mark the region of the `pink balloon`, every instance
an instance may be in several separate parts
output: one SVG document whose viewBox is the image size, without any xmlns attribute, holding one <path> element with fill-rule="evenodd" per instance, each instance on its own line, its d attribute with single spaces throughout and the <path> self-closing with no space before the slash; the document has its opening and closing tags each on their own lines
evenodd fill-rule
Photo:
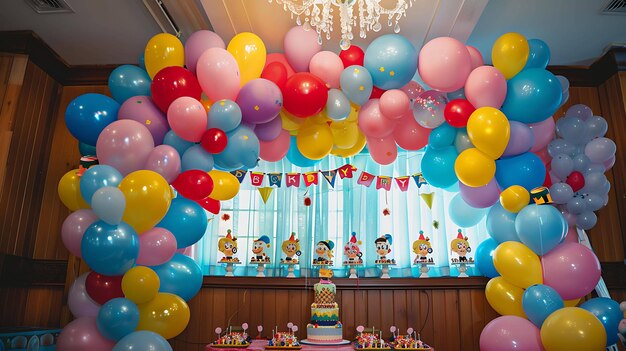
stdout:
<svg viewBox="0 0 626 351">
<path fill-rule="evenodd" d="M 151 170 L 160 174 L 168 183 L 172 183 L 180 173 L 181 169 L 181 158 L 177 151 L 172 146 L 166 145 L 159 145 L 152 150 L 148 156 L 144 168 L 147 170 Z"/>
<path fill-rule="evenodd" d="M 280 134 L 276 139 L 269 141 L 265 141 L 259 140 L 260 146 L 260 158 L 266 161 L 272 162 L 276 162 L 282 160 L 287 154 L 289 149 L 290 143 L 290 135 L 289 131 L 281 130 Z"/>
<path fill-rule="evenodd" d="M 211 48 L 218 48 L 225 49 L 226 45 L 219 35 L 211 31 L 205 30 L 200 30 L 193 33 L 185 42 L 185 65 L 188 70 L 195 74 L 196 72 L 196 65 L 201 55 L 207 50 Z"/>
<path fill-rule="evenodd" d="M 367 137 L 376 138 L 383 138 L 388 136 L 393 132 L 396 121 L 391 120 L 384 117 L 380 109 L 380 99 L 371 99 L 362 106 L 358 114 L 358 125 L 361 130 Z"/>
<path fill-rule="evenodd" d="M 563 208 L 560 209 L 560 210 L 568 224 L 568 226 L 570 226 L 571 227 L 576 225 L 576 215 L 570 213 Z M 555 183 L 554 178 L 553 179 L 552 177 L 553 183 Z"/>
<path fill-rule="evenodd" d="M 396 160 L 398 152 L 397 146 L 392 136 L 389 136 L 381 138 L 371 137 L 366 137 L 367 145 L 368 150 L 373 160 L 377 163 L 381 165 L 386 165 L 390 164 Z"/>
<path fill-rule="evenodd" d="M 471 71 L 471 57 L 466 47 L 462 42 L 450 37 L 439 37 L 430 41 L 423 46 L 419 54 L 419 61 L 418 70 L 420 76 L 426 84 L 434 89 L 445 92 L 453 92 L 463 87 L 467 78 Z"/>
<path fill-rule="evenodd" d="M 126 175 L 132 172 L 143 168 L 146 159 L 154 147 L 154 142 L 151 133 L 144 125 L 136 121 L 124 119 L 116 121 L 107 126 L 101 133 L 98 138 L 96 145 L 96 152 L 100 164 L 104 164 L 112 166 L 118 170 L 122 175 Z"/>
<path fill-rule="evenodd" d="M 410 105 L 409 97 L 407 95 L 404 91 L 396 89 L 385 91 L 380 98 L 380 110 L 384 117 L 391 119 L 399 119 L 403 117 L 409 111 Z"/>
<path fill-rule="evenodd" d="M 288 78 L 294 74 L 296 73 L 287 60 L 284 54 L 280 53 L 272 53 L 267 55 L 265 66 L 266 67 L 271 63 L 273 62 L 277 62 L 282 63 L 285 67 L 287 71 L 287 76 Z"/>
<path fill-rule="evenodd" d="M 570 300 L 582 297 L 594 290 L 601 276 L 601 267 L 597 257 L 589 248 L 577 243 L 565 243 L 560 245 L 543 256 L 542 260 L 544 284 L 554 288 L 564 300 Z"/>
<path fill-rule="evenodd" d="M 314 30 L 306 30 L 301 26 L 297 26 L 290 29 L 285 36 L 284 41 L 284 48 L 286 59 L 296 72 L 306 72 L 309 68 L 309 63 L 314 55 L 321 51 L 321 43 L 318 42 L 318 33 Z"/>
<path fill-rule="evenodd" d="M 201 141 L 203 135 L 207 128 L 208 119 L 206 111 L 200 101 L 190 97 L 179 97 L 171 103 L 168 109 L 167 114 L 168 121 L 172 129 L 176 135 L 185 140 L 193 142 L 197 142 Z"/>
<path fill-rule="evenodd" d="M 165 114 L 155 105 L 150 97 L 146 96 L 135 96 L 125 101 L 121 106 L 118 112 L 118 119 L 129 119 L 134 120 L 144 125 L 150 132 L 153 138 L 155 145 L 159 145 L 163 143 L 164 136 L 170 130 Z"/>
<path fill-rule="evenodd" d="M 185 248 L 183 248 L 176 250 L 176 253 L 179 253 L 185 255 L 189 257 L 194 258 L 195 245 L 193 245 Z"/>
<path fill-rule="evenodd" d="M 97 327 L 96 318 L 94 317 L 82 317 L 71 322 L 64 327 L 57 341 L 57 349 L 65 351 L 82 351 L 86 350 L 95 351 L 111 351 L 115 345 L 115 341 L 110 340 L 101 335 Z"/>
<path fill-rule="evenodd" d="M 207 50 L 202 54 L 198 60 L 196 68 L 196 73 L 200 86 L 211 102 L 218 101 L 224 99 L 235 101 L 240 89 L 240 74 L 238 65 L 234 57 L 227 51 L 221 48 L 214 47 Z"/>
<path fill-rule="evenodd" d="M 482 55 L 478 49 L 472 46 L 467 45 L 466 47 L 470 55 L 471 63 L 471 70 L 473 70 L 476 68 L 484 65 L 484 60 L 482 56 Z"/>
<path fill-rule="evenodd" d="M 568 231 L 564 240 L 563 243 L 579 243 L 579 240 L 577 232 L 575 226 L 569 226 L 568 229 Z"/>
<path fill-rule="evenodd" d="M 85 282 L 89 272 L 84 273 L 75 280 L 70 289 L 68 295 L 68 306 L 71 312 L 76 318 L 85 317 L 93 317 L 97 316 L 101 306 L 90 298 L 85 287 Z"/>
<path fill-rule="evenodd" d="M 344 68 L 343 63 L 337 54 L 330 51 L 322 51 L 315 54 L 311 59 L 309 65 L 309 71 L 321 79 L 332 88 L 340 89 L 340 76 Z"/>
<path fill-rule="evenodd" d="M 426 90 L 417 82 L 415 81 L 410 81 L 410 82 L 400 89 L 401 90 L 409 97 L 410 101 L 414 101 L 418 96 Z"/>
<path fill-rule="evenodd" d="M 544 165 L 547 165 L 551 163 L 552 158 L 549 154 L 546 146 L 543 148 L 537 151 L 531 151 L 539 157 L 542 161 Z M 555 182 L 554 178 L 552 178 L 552 181 Z"/>
<path fill-rule="evenodd" d="M 470 187 L 459 181 L 459 187 L 462 199 L 470 206 L 476 208 L 485 208 L 490 207 L 499 201 L 500 192 L 495 176 L 487 185 L 480 187 Z"/>
<path fill-rule="evenodd" d="M 420 125 L 414 118 L 412 111 L 408 111 L 397 123 L 393 132 L 393 136 L 398 146 L 406 150 L 418 150 L 426 146 L 431 130 Z"/>
<path fill-rule="evenodd" d="M 528 125 L 533 133 L 535 137 L 535 143 L 530 151 L 536 153 L 536 151 L 543 149 L 555 138 L 555 122 L 553 116 L 541 122 Z"/>
<path fill-rule="evenodd" d="M 480 351 L 540 351 L 544 350 L 541 339 L 540 330 L 533 323 L 528 320 L 518 316 L 507 315 L 498 317 L 487 324 L 483 329 L 480 336 Z"/>
<path fill-rule="evenodd" d="M 81 258 L 81 244 L 82 238 L 87 228 L 93 223 L 99 220 L 98 216 L 90 209 L 79 209 L 69 215 L 63 222 L 61 234 L 63 243 L 70 253 L 79 258 Z"/>
<path fill-rule="evenodd" d="M 465 97 L 476 109 L 487 106 L 497 108 L 501 107 L 506 97 L 507 89 L 507 85 L 506 80 L 502 73 L 497 69 L 491 66 L 482 66 L 472 70 L 465 83 Z"/>
<path fill-rule="evenodd" d="M 166 229 L 158 227 L 153 227 L 140 235 L 140 244 L 139 255 L 137 259 L 137 265 L 154 266 L 163 264 L 170 260 L 173 257 L 177 250 L 177 243 L 176 239 L 172 233 Z"/>
</svg>

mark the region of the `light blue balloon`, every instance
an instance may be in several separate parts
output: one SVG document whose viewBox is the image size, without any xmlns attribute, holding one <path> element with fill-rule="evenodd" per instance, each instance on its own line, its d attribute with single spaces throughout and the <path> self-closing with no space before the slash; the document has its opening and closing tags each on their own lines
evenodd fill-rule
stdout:
<svg viewBox="0 0 626 351">
<path fill-rule="evenodd" d="M 297 147 L 296 142 L 296 137 L 291 135 L 290 146 L 286 158 L 293 164 L 300 167 L 310 167 L 314 166 L 320 162 L 320 160 L 312 160 L 307 158 L 301 154 Z"/>
<path fill-rule="evenodd" d="M 226 148 L 220 155 L 220 156 L 224 155 L 232 158 L 243 164 L 246 168 L 253 168 L 258 165 L 260 150 L 260 142 L 253 130 L 245 125 L 241 125 L 232 131 L 227 133 L 228 139 L 228 143 Z"/>
<path fill-rule="evenodd" d="M 447 97 L 448 101 L 450 101 L 456 99 L 466 99 L 464 88 L 461 88 L 461 89 L 451 92 L 447 93 Z"/>
<path fill-rule="evenodd" d="M 133 228 L 122 221 L 118 226 L 108 224 L 103 221 L 97 221 L 87 228 L 81 242 L 81 251 L 82 257 L 90 268 L 94 271 L 101 274 L 109 276 L 115 276 L 122 275 L 127 271 L 134 266 L 139 253 L 139 239 L 137 234 Z"/>
<path fill-rule="evenodd" d="M 222 151 L 222 153 L 214 155 L 215 167 L 217 169 L 225 171 L 230 171 L 242 169 L 247 169 L 242 163 L 225 154 Z"/>
<path fill-rule="evenodd" d="M 326 111 L 329 118 L 336 121 L 340 121 L 346 119 L 350 113 L 351 109 L 351 105 L 349 100 L 346 96 L 341 90 L 337 89 L 330 89 L 328 95 L 328 99 L 326 105 Z"/>
<path fill-rule="evenodd" d="M 165 216 L 156 226 L 169 230 L 175 237 L 177 241 L 177 248 L 181 249 L 192 245 L 201 239 L 206 232 L 207 224 L 207 216 L 205 210 L 197 203 L 191 200 L 181 197 L 177 197 L 171 201 L 168 211 Z"/>
<path fill-rule="evenodd" d="M 421 161 L 421 165 L 422 175 L 429 184 L 435 187 L 445 189 L 459 181 L 454 170 L 454 164 L 458 155 L 454 146 L 449 146 L 438 149 L 427 147 Z"/>
<path fill-rule="evenodd" d="M 138 58 L 138 64 L 140 68 L 145 69 L 146 69 L 145 64 L 145 58 L 144 53 L 141 53 Z"/>
<path fill-rule="evenodd" d="M 160 335 L 150 331 L 136 331 L 124 337 L 114 346 L 112 351 L 174 351 L 165 338 Z"/>
<path fill-rule="evenodd" d="M 566 236 L 568 228 L 567 223 L 560 211 L 555 206 L 531 204 L 523 208 L 517 215 L 515 222 L 515 228 L 520 241 L 538 255 L 542 256 L 554 249 Z"/>
<path fill-rule="evenodd" d="M 81 142 L 91 145 L 96 145 L 100 133 L 110 124 L 117 120 L 118 111 L 120 107 L 120 103 L 109 97 L 101 94 L 89 93 L 79 96 L 70 102 L 65 112 L 65 122 L 68 129 L 73 136 Z"/>
<path fill-rule="evenodd" d="M 159 292 L 171 293 L 179 296 L 187 301 L 194 297 L 199 291 L 201 287 L 203 278 L 202 272 L 199 266 L 194 260 L 187 256 L 177 252 L 170 261 L 158 266 L 150 267 L 158 274 L 160 281 Z"/>
<path fill-rule="evenodd" d="M 620 322 L 624 317 L 623 314 L 620 310 L 620 304 L 612 299 L 604 297 L 596 297 L 598 298 L 593 298 L 583 303 L 580 307 L 590 312 L 599 319 L 605 329 L 607 336 L 607 347 L 614 344 L 619 341 L 618 332 L 618 326 Z"/>
<path fill-rule="evenodd" d="M 183 155 L 181 159 L 181 172 L 189 170 L 201 170 L 207 172 L 211 171 L 214 166 L 214 156 L 206 151 L 201 145 L 197 144 L 187 149 Z"/>
<path fill-rule="evenodd" d="M 515 221 L 518 214 L 510 212 L 503 208 L 499 201 L 495 203 L 489 211 L 486 217 L 486 226 L 488 234 L 498 243 L 502 243 L 508 241 L 514 241 L 519 242 L 519 240 L 515 226 Z"/>
<path fill-rule="evenodd" d="M 519 155 L 496 160 L 496 179 L 501 189 L 505 189 L 513 185 L 519 185 L 530 191 L 535 188 L 540 186 L 544 183 L 546 174 L 546 169 L 540 158 L 532 152 L 527 152 Z"/>
<path fill-rule="evenodd" d="M 95 165 L 86 170 L 80 179 L 80 191 L 83 198 L 88 204 L 91 204 L 92 197 L 97 190 L 103 187 L 117 187 L 124 177 L 122 175 L 118 170 L 111 166 L 107 165 Z"/>
<path fill-rule="evenodd" d="M 544 69 L 532 68 L 523 70 L 507 82 L 507 92 L 505 101 L 501 109 L 508 119 L 525 123 L 538 123 L 550 117 L 556 112 L 560 105 L 562 96 L 561 87 L 558 79 L 551 73 Z"/>
<path fill-rule="evenodd" d="M 242 112 L 238 104 L 231 100 L 223 99 L 225 100 L 220 100 L 214 103 L 211 107 L 208 114 L 208 120 L 207 129 L 214 128 L 220 129 L 226 132 L 230 132 L 239 126 L 242 120 Z"/>
<path fill-rule="evenodd" d="M 354 65 L 348 67 L 343 70 L 340 76 L 340 83 L 342 91 L 350 100 L 359 106 L 365 104 L 370 98 L 373 88 L 373 82 L 372 77 L 366 68 L 362 66 Z"/>
<path fill-rule="evenodd" d="M 96 147 L 80 142 L 79 143 L 79 151 L 82 157 L 83 156 L 96 156 Z"/>
<path fill-rule="evenodd" d="M 465 202 L 462 198 L 461 194 L 457 193 L 452 199 L 449 204 L 448 211 L 451 220 L 458 226 L 464 228 L 471 227 L 479 223 L 486 215 L 488 210 L 485 208 L 476 208 L 472 207 Z"/>
<path fill-rule="evenodd" d="M 564 303 L 557 291 L 546 285 L 538 284 L 531 286 L 525 290 L 522 299 L 522 306 L 527 317 L 534 325 L 540 328 L 547 317 L 555 311 L 564 307 Z"/>
<path fill-rule="evenodd" d="M 539 39 L 528 39 L 529 49 L 529 53 L 527 61 L 524 69 L 530 68 L 534 68 L 545 69 L 550 61 L 550 50 L 547 44 L 543 41 Z"/>
<path fill-rule="evenodd" d="M 477 248 L 474 255 L 476 266 L 479 270 L 481 274 L 487 277 L 492 278 L 496 277 L 501 275 L 497 271 L 493 262 L 493 254 L 499 243 L 492 238 L 489 238 L 480 243 L 480 244 Z"/>
<path fill-rule="evenodd" d="M 121 104 L 133 96 L 150 96 L 151 79 L 145 69 L 132 65 L 121 65 L 114 69 L 111 73 L 108 80 L 108 87 L 114 99 Z"/>
<path fill-rule="evenodd" d="M 163 144 L 171 146 L 177 151 L 180 156 L 184 155 L 185 151 L 195 144 L 195 143 L 187 141 L 181 138 L 175 134 L 173 130 L 169 130 L 166 134 L 163 141 Z"/>
<path fill-rule="evenodd" d="M 457 132 L 457 129 L 453 127 L 446 122 L 437 127 L 433 129 L 429 135 L 428 145 L 433 148 L 442 148 L 447 147 L 454 144 Z"/>
<path fill-rule="evenodd" d="M 100 308 L 96 321 L 98 329 L 103 336 L 111 340 L 119 340 L 135 331 L 139 323 L 140 314 L 137 305 L 129 299 L 123 298 L 116 298 L 108 301 Z"/>
<path fill-rule="evenodd" d="M 92 209 L 99 218 L 108 224 L 113 225 L 117 225 L 121 222 L 124 212 L 126 204 L 125 196 L 119 188 L 108 186 L 97 190 L 92 197 L 91 204 Z"/>
<path fill-rule="evenodd" d="M 411 42 L 403 36 L 398 34 L 388 34 L 377 38 L 371 42 L 365 52 L 364 65 L 372 76 L 374 85 L 385 90 L 401 88 L 411 80 L 417 71 L 418 59 L 418 55 L 417 51 Z"/>
</svg>

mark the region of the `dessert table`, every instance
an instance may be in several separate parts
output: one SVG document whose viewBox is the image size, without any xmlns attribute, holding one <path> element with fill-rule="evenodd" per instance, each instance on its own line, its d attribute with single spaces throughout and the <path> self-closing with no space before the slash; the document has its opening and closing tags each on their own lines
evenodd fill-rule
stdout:
<svg viewBox="0 0 626 351">
<path fill-rule="evenodd" d="M 210 345 L 206 345 L 205 351 L 263 351 L 268 342 L 267 340 L 252 340 L 251 345 L 247 348 L 215 348 Z M 355 347 L 351 344 L 346 345 L 336 346 L 322 346 L 306 345 L 302 345 L 302 351 L 327 351 L 331 350 L 338 351 L 353 351 Z"/>
</svg>

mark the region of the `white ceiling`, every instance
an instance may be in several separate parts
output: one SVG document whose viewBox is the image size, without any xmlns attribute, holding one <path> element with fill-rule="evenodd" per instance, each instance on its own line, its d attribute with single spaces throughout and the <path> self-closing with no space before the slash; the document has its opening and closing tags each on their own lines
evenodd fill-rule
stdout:
<svg viewBox="0 0 626 351">
<path fill-rule="evenodd" d="M 530 38 L 540 38 L 547 42 L 553 52 L 551 64 L 562 65 L 588 64 L 603 54 L 603 49 L 612 43 L 626 43 L 626 16 L 599 15 L 607 0 L 416 0 L 401 23 L 402 33 L 418 47 L 428 40 L 438 36 L 449 35 L 478 47 L 489 62 L 491 44 L 500 34 L 515 30 Z M 66 0 L 76 12 L 69 14 L 37 14 L 22 0 L 0 0 L 0 30 L 33 30 L 71 65 L 86 64 L 116 64 L 136 62 L 150 37 L 161 32 L 161 28 L 141 0 Z M 168 10 L 183 32 L 183 39 L 195 30 L 211 28 L 227 42 L 238 32 L 251 31 L 263 38 L 269 52 L 282 51 L 283 36 L 296 22 L 279 5 L 263 0 L 165 0 Z M 364 46 L 375 37 L 393 31 L 385 26 L 381 33 L 370 33 L 365 41 L 354 40 L 356 44 Z M 333 40 L 323 43 L 326 50 L 339 51 L 336 29 Z M 144 0 L 153 3 L 157 0 Z"/>
</svg>

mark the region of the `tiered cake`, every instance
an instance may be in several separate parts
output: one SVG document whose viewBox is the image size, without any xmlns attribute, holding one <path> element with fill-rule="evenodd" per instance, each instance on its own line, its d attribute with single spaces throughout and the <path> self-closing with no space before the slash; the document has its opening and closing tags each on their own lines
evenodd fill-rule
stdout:
<svg viewBox="0 0 626 351">
<path fill-rule="evenodd" d="M 339 309 L 338 305 L 335 301 L 336 291 L 336 286 L 329 280 L 322 279 L 314 285 L 314 302 L 311 306 L 311 324 L 307 325 L 307 343 L 331 344 L 343 342 L 342 331 L 342 326 L 339 320 Z"/>
</svg>

